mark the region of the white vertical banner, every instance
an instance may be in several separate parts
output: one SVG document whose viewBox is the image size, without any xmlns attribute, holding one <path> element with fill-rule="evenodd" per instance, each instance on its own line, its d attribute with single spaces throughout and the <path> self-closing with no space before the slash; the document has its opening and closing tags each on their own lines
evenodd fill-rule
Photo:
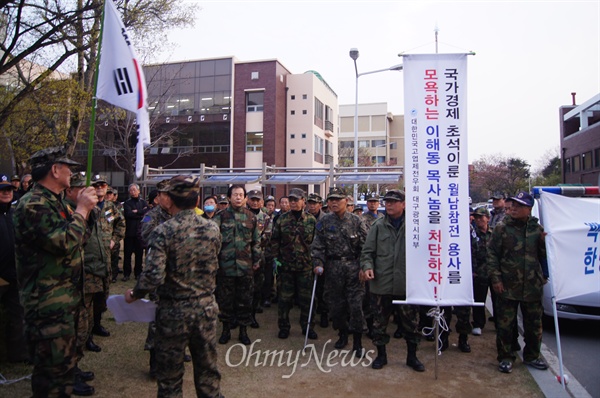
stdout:
<svg viewBox="0 0 600 398">
<path fill-rule="evenodd" d="M 550 274 L 550 281 L 553 285 L 554 293 L 557 301 L 564 300 L 584 295 L 595 295 L 600 300 L 600 207 L 600 199 L 594 198 L 572 198 L 541 191 L 540 196 L 540 210 L 542 223 L 547 234 L 546 243 L 548 262 Z"/>
<path fill-rule="evenodd" d="M 151 146 L 149 118 L 147 107 L 147 91 L 145 79 L 142 68 L 137 59 L 135 51 L 131 43 L 126 29 L 121 20 L 117 9 L 112 0 L 105 0 L 105 12 L 98 78 L 98 84 L 96 92 L 96 97 L 114 105 L 136 113 L 136 122 L 138 126 L 138 141 L 136 149 L 136 177 L 141 178 L 144 163 L 144 148 Z"/>
<path fill-rule="evenodd" d="M 422 54 L 424 55 L 404 55 L 405 138 L 406 232 L 406 261 L 407 303 L 437 306 L 473 305 L 472 284 L 471 249 L 470 244 L 467 127 L 467 54 Z"/>
</svg>

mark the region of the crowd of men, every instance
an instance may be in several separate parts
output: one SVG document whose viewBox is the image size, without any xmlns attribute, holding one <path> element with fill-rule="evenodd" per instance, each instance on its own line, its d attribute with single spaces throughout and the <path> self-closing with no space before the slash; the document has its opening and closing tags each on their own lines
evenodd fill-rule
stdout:
<svg viewBox="0 0 600 398">
<path fill-rule="evenodd" d="M 378 351 L 371 368 L 382 369 L 388 362 L 386 345 L 391 341 L 387 329 L 392 317 L 399 327 L 393 337 L 404 337 L 407 348 L 406 365 L 419 373 L 426 369 L 417 356 L 426 309 L 415 305 L 393 305 L 394 300 L 406 300 L 405 193 L 394 189 L 367 197 L 367 209 L 356 210 L 353 200 L 342 188 L 331 188 L 324 202 L 320 195 L 295 188 L 279 200 L 280 211 L 276 212 L 276 199 L 258 189 L 247 192 L 243 185 L 231 185 L 226 194 L 201 198 L 198 180 L 184 175 L 160 182 L 145 202 L 136 183 L 129 186 L 129 198 L 121 205 L 104 175 L 90 176 L 90 187 L 85 174 L 71 170 L 80 165 L 65 156 L 63 148 L 46 148 L 30 158 L 31 174 L 15 179 L 0 174 L 0 255 L 2 260 L 0 298 L 8 311 L 7 352 L 9 361 L 30 361 L 34 366 L 31 384 L 34 397 L 94 395 L 93 373 L 78 368 L 85 351 L 102 351 L 92 337 L 111 335 L 101 322 L 111 284 L 118 280 L 120 243 L 124 239 L 123 282 L 134 276 L 136 286 L 125 293 L 127 303 L 148 296 L 157 303 L 156 320 L 150 323 L 145 348 L 150 351 L 150 374 L 157 379 L 159 396 L 181 396 L 185 360 L 192 360 L 197 396 L 220 397 L 220 373 L 217 366 L 217 344 L 229 344 L 234 329 L 238 329 L 238 340 L 246 346 L 252 343 L 248 328 L 260 329 L 257 314 L 277 303 L 279 339 L 287 339 L 293 332 L 290 310 L 299 307 L 298 331 L 309 339 L 317 340 L 316 314 L 321 328 L 332 326 L 338 333 L 335 349 L 345 349 L 352 335 L 352 350 L 358 359 L 364 355 L 363 336 L 369 337 Z M 516 314 L 520 307 L 524 321 L 524 363 L 542 370 L 548 367 L 540 357 L 542 285 L 548 280 L 543 228 L 531 214 L 533 198 L 524 192 L 505 200 L 504 195 L 493 195 L 493 213 L 482 207 L 471 211 L 471 229 L 474 300 L 483 303 L 491 286 L 499 371 L 510 374 L 518 350 Z M 487 319 L 483 307 L 444 308 L 448 325 L 454 312 L 457 316 L 458 349 L 470 353 L 468 334 L 481 335 Z M 448 348 L 449 329 L 441 334 L 441 351 Z M 223 324 L 217 340 L 217 321 Z M 386 212 L 377 212 L 382 200 Z"/>
</svg>

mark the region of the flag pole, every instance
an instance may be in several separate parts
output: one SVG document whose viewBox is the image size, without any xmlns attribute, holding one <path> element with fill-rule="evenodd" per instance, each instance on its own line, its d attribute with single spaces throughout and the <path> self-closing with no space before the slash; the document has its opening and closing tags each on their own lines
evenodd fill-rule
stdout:
<svg viewBox="0 0 600 398">
<path fill-rule="evenodd" d="M 96 95 L 98 83 L 99 68 L 102 50 L 102 43 L 104 27 L 104 21 L 106 12 L 106 1 L 113 1 L 111 0 L 105 0 L 103 6 L 101 22 L 98 45 L 98 54 L 96 62 L 93 87 L 92 110 L 90 121 L 87 164 L 86 175 L 86 186 L 90 186 L 92 170 L 92 162 L 94 142 L 95 128 L 96 119 L 97 97 Z"/>
</svg>

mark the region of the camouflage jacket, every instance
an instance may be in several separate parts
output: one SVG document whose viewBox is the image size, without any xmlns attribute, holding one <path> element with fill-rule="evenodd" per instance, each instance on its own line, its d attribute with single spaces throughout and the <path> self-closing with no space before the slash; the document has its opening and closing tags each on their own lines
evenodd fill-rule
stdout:
<svg viewBox="0 0 600 398">
<path fill-rule="evenodd" d="M 540 261 L 546 261 L 546 252 L 543 226 L 538 223 L 538 219 L 532 216 L 525 222 L 514 220 L 511 216 L 506 216 L 503 221 L 494 228 L 488 246 L 487 264 L 491 283 L 502 282 L 505 290 L 503 296 L 511 300 L 528 301 L 534 301 L 541 300 L 544 281 Z"/>
<path fill-rule="evenodd" d="M 220 212 L 212 218 L 219 228 L 222 236 L 222 246 L 219 255 L 219 272 L 227 276 L 244 276 L 253 274 L 253 266 L 259 266 L 261 261 L 262 253 L 260 245 L 261 239 L 257 219 L 253 213 L 246 208 L 242 207 L 235 209 L 231 206 Z"/>
<path fill-rule="evenodd" d="M 374 274 L 374 279 L 369 282 L 370 291 L 375 294 L 405 296 L 406 294 L 406 254 L 405 231 L 405 218 L 403 214 L 399 229 L 396 229 L 388 216 L 377 219 L 372 225 L 368 233 L 361 255 L 361 266 L 363 270 L 373 270 Z"/>
<path fill-rule="evenodd" d="M 16 263 L 22 303 L 24 307 L 28 331 L 34 338 L 51 338 L 75 333 L 75 317 L 81 304 L 81 295 L 83 287 L 82 271 L 83 263 L 83 245 L 88 236 L 87 222 L 79 213 L 72 213 L 63 201 L 62 195 L 57 195 L 38 183 L 35 187 L 20 200 L 14 214 Z"/>
<path fill-rule="evenodd" d="M 364 219 L 368 229 L 369 228 L 370 228 L 375 220 L 382 217 L 382 214 L 377 213 L 373 213 L 369 211 L 368 211 L 364 213 L 363 212 L 362 218 Z"/>
<path fill-rule="evenodd" d="M 477 280 L 488 281 L 488 269 L 486 265 L 487 261 L 487 245 L 491 238 L 492 233 L 489 226 L 487 232 L 483 232 L 476 227 L 472 227 L 472 250 L 474 253 L 474 258 L 475 260 L 472 265 L 472 272 L 477 275 Z"/>
<path fill-rule="evenodd" d="M 347 211 L 341 219 L 334 213 L 327 213 L 316 225 L 316 231 L 314 240 L 311 249 L 314 266 L 325 266 L 327 262 L 339 260 L 348 261 L 358 261 L 367 233 L 367 228 L 362 218 Z"/>
<path fill-rule="evenodd" d="M 110 245 L 111 240 L 117 242 L 123 239 L 125 231 L 125 221 L 124 217 L 113 202 L 104 200 L 101 206 L 96 206 L 94 212 L 95 222 L 91 230 L 91 234 L 84 247 L 84 265 L 85 273 L 103 278 L 108 276 L 110 265 L 111 254 Z"/>
<path fill-rule="evenodd" d="M 161 206 L 157 206 L 153 208 L 153 209 L 146 213 L 141 221 L 141 227 L 140 234 L 144 247 L 149 247 L 149 242 L 148 240 L 151 233 L 157 226 L 162 224 L 171 218 L 171 215 L 164 210 Z"/>
<path fill-rule="evenodd" d="M 273 233 L 271 237 L 271 248 L 273 255 L 282 263 L 282 271 L 305 271 L 312 270 L 311 246 L 314 236 L 316 223 L 316 219 L 310 213 L 301 212 L 300 216 L 297 220 L 294 212 L 290 211 L 280 216 L 277 220 L 273 227 Z"/>
<path fill-rule="evenodd" d="M 162 305 L 166 300 L 180 300 L 198 299 L 212 296 L 215 290 L 218 265 L 217 257 L 221 247 L 221 237 L 218 228 L 215 224 L 196 215 L 193 209 L 180 211 L 173 217 L 157 227 L 149 236 L 149 246 L 144 269 L 138 280 L 133 293 L 134 297 L 139 298 L 156 289 Z"/>
<path fill-rule="evenodd" d="M 495 226 L 503 221 L 506 215 L 505 209 L 503 207 L 503 209 L 499 211 L 495 210 L 495 209 L 490 212 L 491 213 L 491 217 L 489 223 L 489 227 L 492 231 L 495 227 Z"/>
</svg>

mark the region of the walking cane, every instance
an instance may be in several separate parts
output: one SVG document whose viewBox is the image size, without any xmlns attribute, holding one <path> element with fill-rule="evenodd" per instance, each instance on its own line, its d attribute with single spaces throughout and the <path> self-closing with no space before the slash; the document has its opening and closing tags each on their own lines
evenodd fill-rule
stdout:
<svg viewBox="0 0 600 398">
<path fill-rule="evenodd" d="M 310 327 L 312 315 L 314 300 L 316 291 L 317 279 L 318 275 L 319 274 L 315 273 L 314 278 L 313 287 L 310 306 L 308 318 L 308 322 L 306 327 L 306 331 L 303 350 L 303 353 L 307 345 L 307 343 Z"/>
</svg>

